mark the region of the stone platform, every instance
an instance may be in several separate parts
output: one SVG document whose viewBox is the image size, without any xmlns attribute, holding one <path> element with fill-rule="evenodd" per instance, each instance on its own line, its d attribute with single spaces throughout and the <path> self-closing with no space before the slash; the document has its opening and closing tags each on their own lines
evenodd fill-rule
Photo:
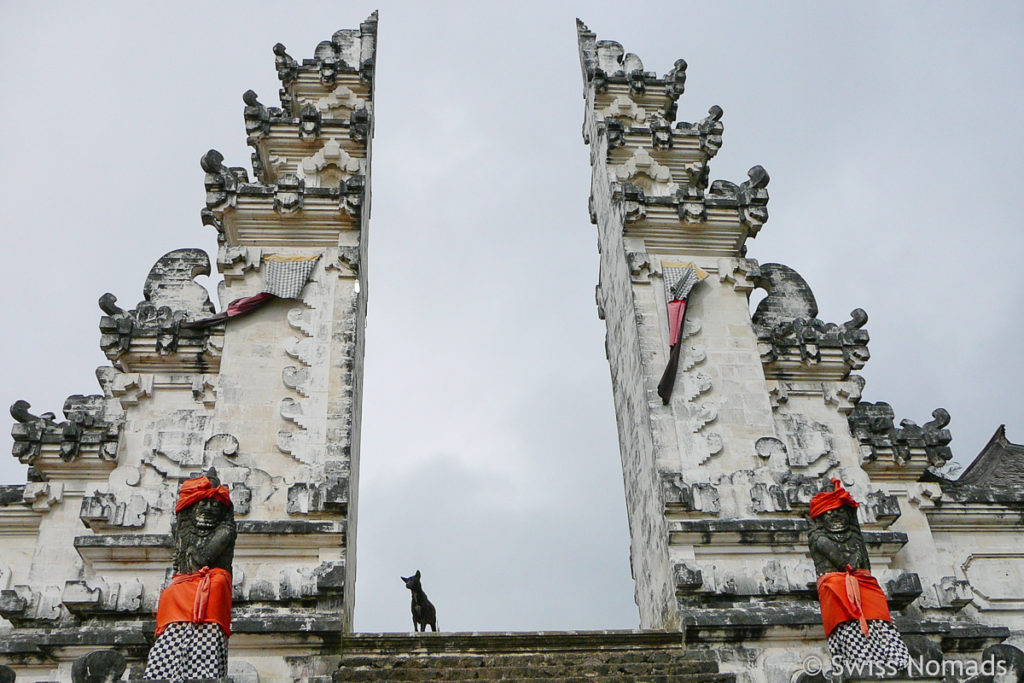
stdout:
<svg viewBox="0 0 1024 683">
<path fill-rule="evenodd" d="M 570 631 L 565 632 L 426 633 L 418 634 L 356 634 L 344 636 L 341 642 L 342 652 L 339 667 L 333 676 L 333 682 L 364 681 L 403 681 L 524 680 L 543 679 L 551 681 L 642 681 L 651 683 L 673 681 L 735 681 L 735 675 L 719 672 L 718 664 L 711 653 L 684 648 L 682 632 L 612 631 Z"/>
</svg>

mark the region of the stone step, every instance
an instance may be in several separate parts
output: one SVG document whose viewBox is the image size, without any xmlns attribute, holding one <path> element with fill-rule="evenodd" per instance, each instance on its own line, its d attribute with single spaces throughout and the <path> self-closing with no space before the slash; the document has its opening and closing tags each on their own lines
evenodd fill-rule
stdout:
<svg viewBox="0 0 1024 683">
<path fill-rule="evenodd" d="M 445 654 L 357 655 L 344 657 L 346 667 L 351 668 L 387 666 L 391 668 L 433 668 L 451 666 L 484 667 L 497 666 L 543 667 L 561 665 L 570 659 L 588 666 L 646 666 L 677 665 L 682 661 L 691 666 L 714 666 L 714 662 L 706 659 L 684 658 L 672 651 L 650 652 L 625 651 L 621 652 L 570 653 L 483 655 L 473 654 Z M 709 670 L 701 667 L 700 672 Z"/>
<path fill-rule="evenodd" d="M 670 681 L 717 682 L 735 681 L 735 675 L 720 673 L 714 654 L 706 650 L 693 650 L 683 646 L 682 633 L 618 631 L 613 632 L 459 633 L 399 634 L 356 634 L 343 636 L 341 644 L 341 660 L 333 678 L 336 683 L 370 681 L 418 682 L 423 681 L 623 681 L 627 683 L 666 683 Z"/>
<path fill-rule="evenodd" d="M 459 679 L 490 680 L 546 679 L 577 676 L 614 679 L 632 679 L 648 677 L 714 675 L 718 674 L 716 667 L 691 667 L 671 664 L 656 666 L 635 665 L 619 666 L 589 666 L 568 662 L 562 665 L 538 668 L 531 667 L 489 666 L 480 667 L 468 666 L 430 667 L 411 669 L 399 669 L 384 667 L 356 669 L 342 668 L 335 675 L 335 681 L 371 681 L 385 679 L 395 681 L 451 680 Z"/>
<path fill-rule="evenodd" d="M 334 675 L 334 682 L 392 681 L 401 682 L 443 681 L 449 683 L 460 681 L 518 681 L 522 680 L 555 682 L 562 681 L 589 681 L 600 682 L 621 681 L 629 683 L 667 683 L 671 682 L 714 683 L 730 683 L 736 681 L 735 673 L 681 673 L 677 672 L 647 673 L 625 673 L 621 672 L 599 673 L 587 670 L 566 671 L 556 673 L 536 670 L 508 669 L 499 672 L 486 670 L 471 672 L 460 670 L 423 669 L 401 675 L 387 669 L 379 669 L 374 671 L 358 672 L 337 671 Z"/>
</svg>

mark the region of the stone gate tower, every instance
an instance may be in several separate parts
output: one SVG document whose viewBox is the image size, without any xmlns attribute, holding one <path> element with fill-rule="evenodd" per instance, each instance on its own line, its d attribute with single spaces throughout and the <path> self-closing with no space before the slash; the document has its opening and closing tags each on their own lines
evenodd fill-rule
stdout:
<svg viewBox="0 0 1024 683">
<path fill-rule="evenodd" d="M 577 24 L 585 99 L 584 140 L 589 144 L 592 169 L 590 216 L 599 233 L 600 270 L 596 296 L 599 316 L 604 319 L 628 511 L 635 593 L 642 628 L 684 629 L 686 642 L 734 642 L 735 667 L 761 680 L 789 680 L 804 655 L 823 643 L 813 568 L 807 549 L 807 505 L 829 477 L 839 477 L 861 502 L 860 519 L 875 575 L 902 616 L 897 621 L 916 649 L 973 652 L 1010 636 L 1020 646 L 1024 623 L 1024 558 L 1012 549 L 1023 529 L 1017 515 L 1024 506 L 1024 449 L 1008 443 L 1000 430 L 971 469 L 985 477 L 986 492 L 964 478 L 953 483 L 934 472 L 951 458 L 948 413 L 938 408 L 922 427 L 906 419 L 896 425 L 888 404 L 860 402 L 864 380 L 855 374 L 868 360 L 867 314 L 859 308 L 842 324 L 822 322 L 809 284 L 787 266 L 746 259 L 747 245 L 767 221 L 768 173 L 754 165 L 744 182 L 709 181 L 709 163 L 722 144 L 722 109 L 714 106 L 696 123 L 674 122 L 688 67 L 679 59 L 663 77 L 646 70 L 639 57 Z M 668 303 L 676 297 L 673 288 L 691 265 L 700 278 L 686 301 L 675 375 L 666 372 L 673 343 Z M 756 287 L 768 293 L 751 315 L 748 297 Z"/>
<path fill-rule="evenodd" d="M 230 489 L 238 522 L 233 576 L 234 616 L 231 656 L 233 672 L 259 671 L 264 680 L 294 680 L 317 673 L 318 656 L 352 626 L 362 373 L 367 292 L 366 260 L 377 18 L 375 13 L 356 30 L 341 30 L 317 46 L 313 59 L 295 61 L 280 44 L 274 47 L 282 107 L 265 107 L 251 90 L 244 95 L 244 119 L 255 179 L 241 167 L 228 167 L 214 149 L 201 157 L 207 195 L 201 221 L 218 232 L 219 307 L 266 290 L 272 268 L 285 278 L 313 266 L 297 299 L 273 298 L 256 312 L 200 328 L 187 324 L 215 315 L 207 291 L 192 279 L 211 270 L 208 254 L 198 249 L 177 249 L 156 261 L 143 287 L 143 300 L 127 311 L 109 294 L 101 298 L 100 344 L 112 364 L 97 371 L 102 394 L 68 398 L 62 422 L 51 413 L 34 414 L 23 400 L 14 405 L 14 455 L 31 467 L 27 485 L 0 488 L 0 626 L 11 630 L 1 638 L 0 659 L 28 680 L 70 680 L 71 662 L 84 652 L 108 646 L 128 655 L 130 668 L 145 661 L 157 598 L 170 572 L 172 550 L 170 532 L 177 488 L 182 480 L 212 466 Z"/>
</svg>

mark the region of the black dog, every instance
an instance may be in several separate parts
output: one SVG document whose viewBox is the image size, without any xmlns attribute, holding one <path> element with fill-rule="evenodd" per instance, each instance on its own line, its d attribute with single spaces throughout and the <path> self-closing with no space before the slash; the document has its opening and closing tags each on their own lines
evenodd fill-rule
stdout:
<svg viewBox="0 0 1024 683">
<path fill-rule="evenodd" d="M 413 577 L 400 577 L 412 594 L 411 608 L 414 625 L 414 631 L 424 632 L 429 624 L 433 633 L 437 631 L 435 606 L 430 602 L 422 588 L 420 580 L 421 574 L 418 569 Z"/>
</svg>

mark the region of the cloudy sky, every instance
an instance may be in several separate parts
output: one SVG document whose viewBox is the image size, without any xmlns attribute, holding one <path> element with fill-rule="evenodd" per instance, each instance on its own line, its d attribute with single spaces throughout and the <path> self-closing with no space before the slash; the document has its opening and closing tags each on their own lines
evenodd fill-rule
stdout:
<svg viewBox="0 0 1024 683">
<path fill-rule="evenodd" d="M 788 263 L 812 284 L 824 319 L 842 323 L 855 306 L 867 309 L 872 340 L 865 399 L 890 401 L 899 417 L 924 422 L 937 405 L 951 410 L 956 459 L 969 462 L 1002 422 L 1011 440 L 1024 442 L 1021 378 L 1024 371 L 1024 294 L 1019 264 L 1024 242 L 1015 205 L 1024 189 L 1024 6 L 1019 3 L 644 3 L 230 3 L 19 3 L 3 2 L 0 129 L 4 292 L 2 400 L 27 399 L 36 411 L 59 411 L 65 395 L 97 391 L 92 370 L 106 361 L 98 349 L 98 295 L 110 291 L 131 307 L 154 260 L 171 249 L 192 245 L 215 252 L 214 232 L 199 223 L 203 192 L 199 155 L 214 146 L 234 165 L 248 164 L 240 94 L 251 87 L 273 105 L 278 87 L 270 46 L 282 41 L 295 58 L 309 57 L 317 43 L 380 8 L 373 184 L 356 629 L 409 630 L 408 594 L 397 577 L 419 568 L 444 630 L 632 628 L 638 623 L 628 565 L 628 543 L 610 384 L 593 294 L 597 273 L 596 235 L 587 215 L 588 153 L 580 134 L 583 110 L 574 18 L 579 15 L 601 39 L 616 39 L 660 74 L 681 56 L 690 64 L 679 119 L 698 120 L 713 103 L 724 107 L 725 137 L 711 176 L 737 181 L 757 162 L 771 173 L 771 220 L 749 246 L 751 258 Z M 23 482 L 23 468 L 11 458 L 0 460 L 0 482 Z"/>
</svg>

